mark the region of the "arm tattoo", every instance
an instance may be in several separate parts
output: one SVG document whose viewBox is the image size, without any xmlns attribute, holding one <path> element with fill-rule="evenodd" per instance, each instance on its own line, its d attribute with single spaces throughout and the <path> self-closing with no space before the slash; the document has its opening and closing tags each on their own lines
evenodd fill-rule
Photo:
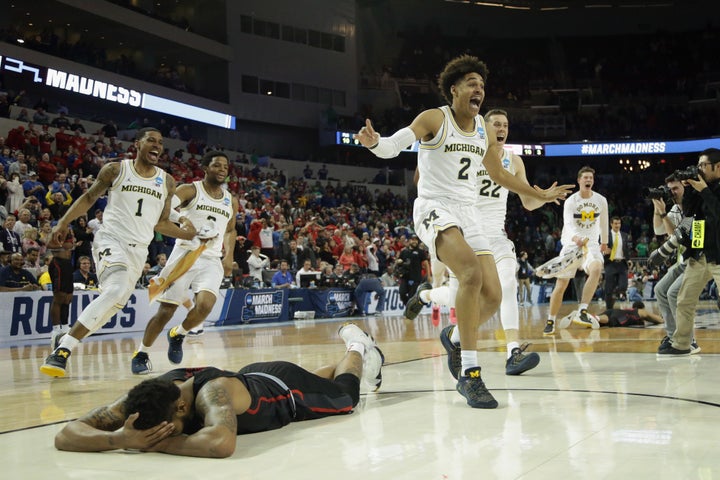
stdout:
<svg viewBox="0 0 720 480">
<path fill-rule="evenodd" d="M 234 432 L 237 430 L 237 421 L 232 404 L 232 400 L 229 393 L 226 388 L 216 382 L 210 382 L 201 389 L 196 398 L 196 412 L 203 417 L 205 426 L 209 423 L 213 425 L 222 425 Z"/>
<path fill-rule="evenodd" d="M 125 419 L 116 412 L 106 405 L 95 409 L 79 419 L 82 422 L 103 431 L 114 431 L 123 426 Z"/>
</svg>

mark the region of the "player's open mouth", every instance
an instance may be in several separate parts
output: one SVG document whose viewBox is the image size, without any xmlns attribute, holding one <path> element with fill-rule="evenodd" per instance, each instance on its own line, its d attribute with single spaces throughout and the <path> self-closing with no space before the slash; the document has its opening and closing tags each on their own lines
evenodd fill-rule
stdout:
<svg viewBox="0 0 720 480">
<path fill-rule="evenodd" d="M 497 141 L 499 142 L 503 142 L 505 141 L 505 137 L 500 135 L 497 136 Z"/>
<path fill-rule="evenodd" d="M 473 106 L 479 109 L 483 100 L 478 97 L 473 97 L 475 98 L 471 98 L 470 103 Z"/>
<path fill-rule="evenodd" d="M 159 156 L 158 152 L 154 151 L 150 151 L 149 153 L 148 151 L 148 156 L 153 158 L 157 160 L 159 157 Z"/>
</svg>

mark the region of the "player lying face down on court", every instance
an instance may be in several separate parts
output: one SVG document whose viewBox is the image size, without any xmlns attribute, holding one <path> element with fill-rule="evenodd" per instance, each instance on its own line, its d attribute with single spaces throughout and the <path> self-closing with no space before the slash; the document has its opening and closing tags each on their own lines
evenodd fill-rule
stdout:
<svg viewBox="0 0 720 480">
<path fill-rule="evenodd" d="M 352 323 L 340 327 L 339 335 L 345 342 L 347 350 L 339 363 L 310 372 L 292 363 L 280 361 L 255 363 L 234 372 L 211 367 L 176 369 L 156 378 L 143 381 L 112 403 L 95 409 L 83 416 L 68 423 L 55 437 L 55 447 L 60 450 L 83 452 L 96 452 L 120 449 L 131 449 L 188 456 L 221 458 L 231 456 L 236 448 L 237 435 L 278 429 L 292 422 L 351 413 L 359 400 L 361 382 L 379 388 L 384 357 L 372 338 Z"/>
</svg>

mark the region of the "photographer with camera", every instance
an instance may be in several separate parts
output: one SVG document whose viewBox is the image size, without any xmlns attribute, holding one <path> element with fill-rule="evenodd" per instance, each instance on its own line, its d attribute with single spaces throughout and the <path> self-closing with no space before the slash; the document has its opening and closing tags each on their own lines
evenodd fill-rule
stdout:
<svg viewBox="0 0 720 480">
<path fill-rule="evenodd" d="M 665 178 L 665 185 L 655 189 L 649 189 L 648 195 L 651 199 L 654 207 L 653 222 L 654 234 L 659 235 L 669 235 L 669 239 L 650 255 L 648 262 L 649 267 L 658 267 L 672 257 L 673 253 L 677 252 L 677 259 L 657 283 L 654 290 L 660 312 L 665 322 L 666 334 L 659 344 L 658 351 L 665 349 L 671 342 L 676 326 L 676 317 L 677 297 L 682 281 L 686 262 L 681 253 L 686 249 L 678 243 L 684 228 L 675 234 L 676 229 L 680 226 L 684 218 L 681 207 L 685 189 L 681 182 L 674 173 Z M 691 353 L 700 353 L 700 348 L 693 339 Z M 668 196 L 673 203 L 672 207 L 667 212 L 665 200 Z"/>
<path fill-rule="evenodd" d="M 671 341 L 665 348 L 658 350 L 658 355 L 669 356 L 686 356 L 691 353 L 692 334 L 695 311 L 699 296 L 707 282 L 714 277 L 716 282 L 720 282 L 720 205 L 720 150 L 713 148 L 705 150 L 700 154 L 697 167 L 697 175 L 694 179 L 689 175 L 692 169 L 676 172 L 676 176 L 692 188 L 685 191 L 682 203 L 682 209 L 685 217 L 693 217 L 691 228 L 692 233 L 690 247 L 686 253 L 688 259 L 677 300 L 676 321 L 676 328 Z"/>
</svg>

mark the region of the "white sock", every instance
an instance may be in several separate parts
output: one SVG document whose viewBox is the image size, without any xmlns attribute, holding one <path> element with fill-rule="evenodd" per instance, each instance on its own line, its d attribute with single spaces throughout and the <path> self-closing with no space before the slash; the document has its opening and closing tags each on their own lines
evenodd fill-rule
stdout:
<svg viewBox="0 0 720 480">
<path fill-rule="evenodd" d="M 77 346 L 81 341 L 71 336 L 70 334 L 65 334 L 62 338 L 58 348 L 64 348 L 72 352 Z"/>
<path fill-rule="evenodd" d="M 461 360 L 462 364 L 460 374 L 463 377 L 466 370 L 472 368 L 479 366 L 477 358 L 477 350 L 461 350 Z"/>
<path fill-rule="evenodd" d="M 363 343 L 357 342 L 352 342 L 348 347 L 347 351 L 353 351 L 357 352 L 362 356 L 360 357 L 364 357 L 365 351 L 365 346 Z"/>
<path fill-rule="evenodd" d="M 550 320 L 555 321 L 556 319 L 556 315 L 548 315 L 548 320 Z"/>
<path fill-rule="evenodd" d="M 183 335 L 187 335 L 188 331 L 183 328 L 182 324 L 181 324 L 176 327 L 176 334 Z"/>
<path fill-rule="evenodd" d="M 510 358 L 512 354 L 513 349 L 518 348 L 520 348 L 520 344 L 517 342 L 511 342 L 507 344 L 507 358 Z"/>
<path fill-rule="evenodd" d="M 53 327 L 53 331 L 60 332 L 64 331 L 63 330 L 62 325 L 54 325 Z"/>
<path fill-rule="evenodd" d="M 578 309 L 579 311 L 586 310 L 588 308 L 588 304 L 586 303 L 580 303 Z"/>
<path fill-rule="evenodd" d="M 149 347 L 145 346 L 141 341 L 141 343 L 137 349 L 137 352 L 144 352 Z"/>
<path fill-rule="evenodd" d="M 428 300 L 431 300 L 434 304 L 439 305 L 450 305 L 450 296 L 449 287 L 445 286 L 441 286 L 433 289 L 421 292 L 421 298 L 427 292 Z"/>
<path fill-rule="evenodd" d="M 430 302 L 430 294 L 432 291 L 432 289 L 428 290 L 424 290 L 420 292 L 419 297 L 422 302 L 426 304 Z"/>
<path fill-rule="evenodd" d="M 453 327 L 450 337 L 451 342 L 455 344 L 460 344 L 460 335 L 459 330 L 457 327 Z"/>
</svg>

